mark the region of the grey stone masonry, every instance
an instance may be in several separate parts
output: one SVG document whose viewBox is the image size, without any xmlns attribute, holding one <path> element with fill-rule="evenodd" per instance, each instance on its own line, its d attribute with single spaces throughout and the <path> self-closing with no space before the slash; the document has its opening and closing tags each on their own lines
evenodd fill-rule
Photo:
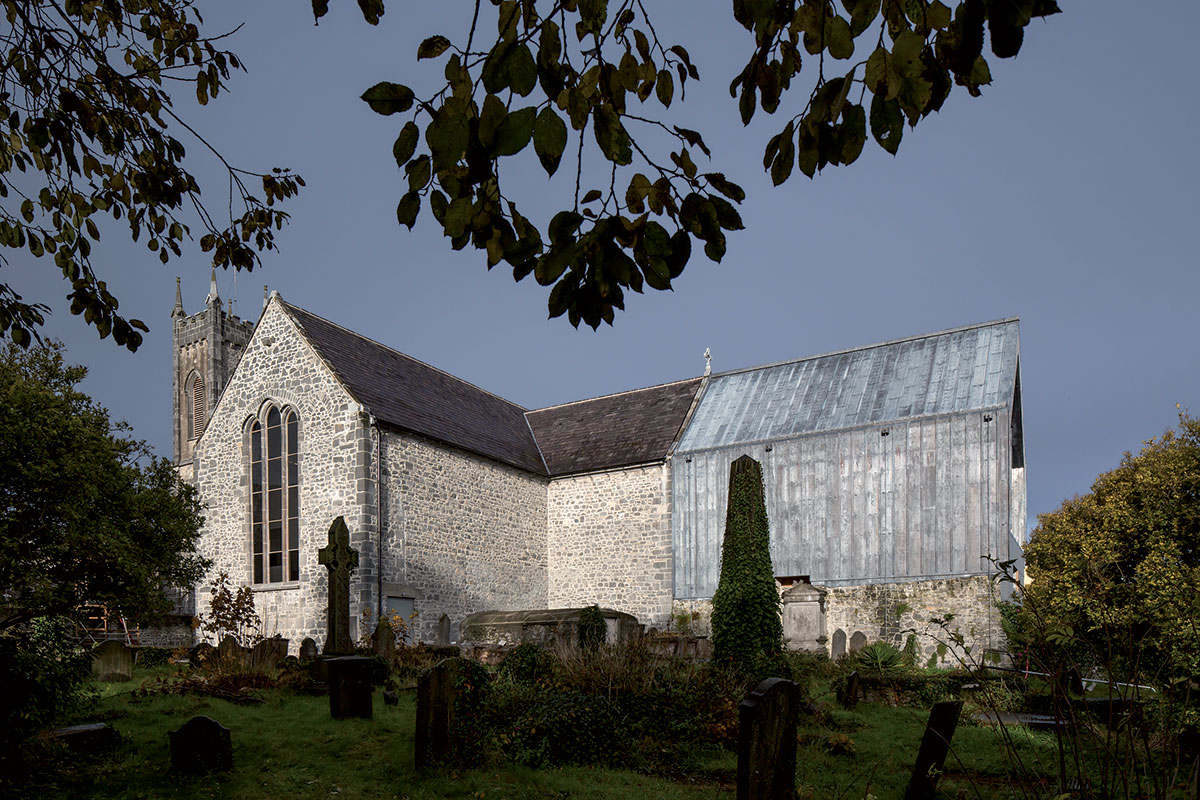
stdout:
<svg viewBox="0 0 1200 800">
<path fill-rule="evenodd" d="M 556 479 L 550 483 L 547 502 L 547 530 L 550 582 L 549 607 L 574 607 L 596 604 L 635 615 L 643 624 L 664 627 L 670 616 L 672 601 L 672 540 L 670 514 L 670 472 L 665 463 Z"/>
<path fill-rule="evenodd" d="M 187 317 L 177 293 L 177 301 L 172 313 L 173 323 L 173 380 L 174 458 L 184 480 L 191 481 L 194 476 L 191 463 L 195 441 L 217 403 L 219 396 L 233 373 L 248 343 L 254 328 L 252 321 L 242 320 L 223 310 L 221 300 L 213 293 L 204 308 L 196 314 Z M 188 436 L 192 413 L 189 378 L 194 374 L 203 378 L 205 401 L 205 420 L 200 420 L 194 436 Z"/>
<path fill-rule="evenodd" d="M 414 622 L 416 638 L 426 641 L 436 640 L 440 615 L 447 614 L 452 621 L 451 637 L 457 639 L 457 625 L 468 613 L 495 608 L 539 608 L 547 605 L 546 506 L 546 479 L 416 435 L 383 430 L 384 495 L 383 562 L 385 580 L 404 587 L 413 597 L 417 617 Z"/>
<path fill-rule="evenodd" d="M 304 340 L 280 302 L 272 301 L 267 307 L 243 356 L 195 448 L 195 481 L 205 507 L 200 552 L 214 561 L 210 577 L 225 570 L 234 585 L 252 585 L 248 427 L 268 404 L 295 409 L 299 420 L 300 563 L 298 581 L 253 586 L 265 636 L 278 634 L 297 643 L 306 637 L 324 641 L 327 577 L 317 555 L 332 519 L 343 515 L 351 534 L 351 545 L 362 552 L 361 564 L 350 580 L 350 615 L 356 621 L 364 607 L 374 608 L 377 577 L 377 548 L 366 540 L 373 535 L 374 519 L 367 514 L 373 503 L 373 488 L 364 504 L 355 478 L 370 438 L 365 414 Z M 208 613 L 207 580 L 198 587 L 198 613 Z"/>
<path fill-rule="evenodd" d="M 982 663 L 989 650 L 1002 649 L 1005 645 L 996 604 L 997 596 L 990 578 L 985 575 L 958 578 L 856 586 L 826 587 L 826 630 L 831 638 L 840 629 L 848 639 L 860 631 L 868 643 L 881 640 L 903 648 L 909 630 L 916 630 L 921 665 L 932 657 L 942 666 L 959 666 L 959 659 L 968 658 L 972 664 Z M 960 633 L 970 650 L 969 654 L 954 646 L 950 638 L 952 632 Z M 930 624 L 931 619 L 944 617 L 948 612 L 954 615 L 946 629 Z"/>
</svg>

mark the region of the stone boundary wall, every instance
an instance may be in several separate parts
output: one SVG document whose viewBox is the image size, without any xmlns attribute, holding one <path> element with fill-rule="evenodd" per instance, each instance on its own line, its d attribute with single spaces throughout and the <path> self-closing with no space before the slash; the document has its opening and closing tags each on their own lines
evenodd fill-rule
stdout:
<svg viewBox="0 0 1200 800">
<path fill-rule="evenodd" d="M 631 614 L 647 626 L 665 627 L 670 615 L 672 596 L 672 545 L 670 515 L 670 473 L 666 463 L 555 479 L 549 483 L 547 506 L 547 534 L 550 583 L 549 608 L 578 607 L 594 604 Z"/>
<path fill-rule="evenodd" d="M 435 641 L 441 613 L 449 615 L 452 641 L 458 639 L 458 625 L 467 614 L 488 609 L 547 608 L 546 479 L 480 456 L 412 434 L 383 431 L 384 494 L 384 583 L 398 584 L 414 594 L 415 640 Z"/>
<path fill-rule="evenodd" d="M 363 449 L 370 443 L 365 419 L 358 406 L 311 349 L 279 304 L 271 303 L 197 445 L 194 459 L 196 484 L 205 507 L 199 551 L 214 561 L 209 577 L 198 585 L 196 610 L 203 615 L 209 611 L 209 587 L 214 576 L 226 570 L 233 588 L 252 583 L 249 513 L 249 462 L 246 423 L 266 402 L 295 407 L 299 417 L 300 517 L 300 572 L 298 582 L 255 585 L 255 600 L 265 636 L 281 635 L 296 645 L 307 636 L 324 644 L 327 570 L 318 563 L 318 550 L 326 544 L 329 526 L 336 516 L 343 515 L 351 533 L 351 545 L 360 551 L 360 567 L 351 575 L 351 602 L 352 632 L 363 607 L 374 607 L 376 549 L 373 542 L 374 519 L 367 516 L 363 487 L 355 471 L 363 469 Z"/>
<path fill-rule="evenodd" d="M 886 641 L 903 650 L 909 629 L 916 629 L 920 654 L 918 666 L 925 666 L 932 657 L 939 666 L 952 667 L 961 665 L 959 659 L 965 657 L 975 664 L 982 663 L 987 650 L 1006 648 L 996 602 L 998 596 L 990 578 L 986 576 L 963 577 L 882 584 L 835 587 L 823 586 L 827 594 L 826 628 L 830 649 L 836 632 L 842 629 L 848 642 L 856 632 L 863 632 L 866 642 Z M 970 650 L 969 657 L 955 647 L 948 636 L 952 632 L 961 633 Z M 954 615 L 946 630 L 930 624 L 930 619 Z"/>
<path fill-rule="evenodd" d="M 835 631 L 843 630 L 847 644 L 856 632 L 862 632 L 866 643 L 886 641 L 903 650 L 909 628 L 917 631 L 919 666 L 926 666 L 931 658 L 941 667 L 960 666 L 960 658 L 967 656 L 972 664 L 983 664 L 989 650 L 1005 650 L 1007 646 L 996 605 L 999 595 L 988 575 L 930 580 L 840 587 L 817 586 L 827 592 L 825 625 L 828 638 L 826 649 L 832 654 Z M 708 599 L 674 600 L 672 611 L 672 630 L 679 631 L 681 621 L 691 635 L 710 636 L 712 604 Z M 949 632 L 960 632 L 970 650 L 969 656 L 953 646 Z M 931 618 L 955 615 L 946 630 L 930 624 Z"/>
</svg>

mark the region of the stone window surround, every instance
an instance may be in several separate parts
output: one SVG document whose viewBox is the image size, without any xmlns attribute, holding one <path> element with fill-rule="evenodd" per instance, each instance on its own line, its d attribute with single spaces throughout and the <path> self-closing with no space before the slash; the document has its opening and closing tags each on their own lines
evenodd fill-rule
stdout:
<svg viewBox="0 0 1200 800">
<path fill-rule="evenodd" d="M 253 458 L 253 427 L 258 423 L 263 441 L 263 454 L 264 470 L 267 458 L 266 436 L 267 418 L 272 408 L 279 412 L 282 426 L 281 435 L 286 444 L 286 430 L 288 413 L 293 414 L 297 422 L 297 445 L 295 453 L 298 477 L 296 482 L 298 494 L 303 490 L 305 425 L 300 424 L 300 413 L 295 404 L 285 400 L 277 400 L 269 396 L 261 401 L 255 413 L 243 422 L 243 451 L 245 455 L 244 465 L 247 477 L 246 508 L 247 553 L 249 557 L 250 588 L 254 591 L 284 591 L 301 588 L 303 561 L 302 559 L 296 573 L 285 580 L 271 583 L 265 569 L 266 581 L 259 583 L 254 582 L 253 480 L 251 463 Z M 287 478 L 285 462 L 283 519 L 285 524 L 285 541 L 287 517 L 290 510 L 287 506 Z M 268 545 L 268 532 L 264 523 L 264 550 Z M 285 575 L 287 564 L 287 550 L 285 545 Z M 264 518 L 267 512 L 264 496 Z M 302 514 L 297 514 L 297 519 L 302 519 Z M 283 458 L 286 446 L 280 454 Z M 295 546 L 300 550 L 298 540 Z"/>
</svg>

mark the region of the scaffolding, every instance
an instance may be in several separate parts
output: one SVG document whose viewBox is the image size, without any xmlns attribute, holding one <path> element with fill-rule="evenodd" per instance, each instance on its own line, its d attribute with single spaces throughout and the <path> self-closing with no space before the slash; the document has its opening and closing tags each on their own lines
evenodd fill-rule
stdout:
<svg viewBox="0 0 1200 800">
<path fill-rule="evenodd" d="M 109 613 L 107 609 L 101 606 L 87 606 L 81 609 L 75 621 L 75 635 L 78 642 L 87 645 L 95 645 L 107 640 L 117 640 L 131 646 L 140 645 L 140 628 L 136 625 L 129 625 L 123 616 Z"/>
</svg>

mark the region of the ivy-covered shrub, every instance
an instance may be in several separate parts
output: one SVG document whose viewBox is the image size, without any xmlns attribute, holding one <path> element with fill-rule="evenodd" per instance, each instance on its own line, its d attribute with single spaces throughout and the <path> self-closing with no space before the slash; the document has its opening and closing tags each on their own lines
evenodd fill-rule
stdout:
<svg viewBox="0 0 1200 800">
<path fill-rule="evenodd" d="M 551 653 L 534 643 L 526 642 L 517 646 L 506 656 L 497 669 L 496 675 L 497 681 L 505 681 L 533 686 L 549 686 L 554 682 L 557 660 Z"/>
<path fill-rule="evenodd" d="M 606 622 L 598 605 L 593 604 L 582 609 L 580 613 L 578 628 L 578 641 L 581 648 L 586 651 L 595 651 L 605 642 L 607 630 Z"/>
<path fill-rule="evenodd" d="M 748 456 L 743 456 L 731 463 L 726 523 L 718 587 L 713 598 L 712 627 L 713 657 L 715 661 L 728 664 L 747 672 L 753 670 L 763 656 L 772 656 L 782 651 L 781 603 L 775 584 L 770 558 L 768 522 L 766 513 L 761 464 Z"/>
<path fill-rule="evenodd" d="M 517 683 L 496 692 L 491 707 L 495 741 L 506 759 L 532 767 L 572 764 L 620 764 L 626 760 L 629 739 L 613 711 L 612 703 L 605 697 L 557 688 L 534 689 Z"/>
<path fill-rule="evenodd" d="M 137 657 L 137 667 L 144 669 L 148 669 L 168 664 L 173 654 L 173 650 L 168 648 L 149 646 L 143 646 L 138 650 Z"/>
</svg>

